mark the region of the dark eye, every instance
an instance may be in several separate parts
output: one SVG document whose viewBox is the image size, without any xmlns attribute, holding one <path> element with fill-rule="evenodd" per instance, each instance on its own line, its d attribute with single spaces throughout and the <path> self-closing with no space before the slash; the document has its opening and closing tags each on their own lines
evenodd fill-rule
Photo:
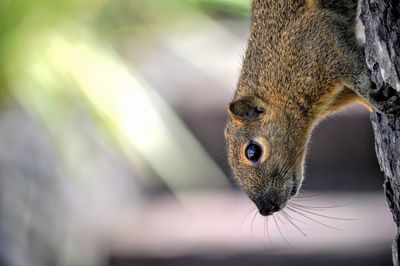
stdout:
<svg viewBox="0 0 400 266">
<path fill-rule="evenodd" d="M 262 154 L 262 150 L 261 146 L 257 143 L 253 142 L 251 142 L 247 147 L 245 152 L 246 156 L 247 159 L 253 162 L 258 162 Z"/>
</svg>

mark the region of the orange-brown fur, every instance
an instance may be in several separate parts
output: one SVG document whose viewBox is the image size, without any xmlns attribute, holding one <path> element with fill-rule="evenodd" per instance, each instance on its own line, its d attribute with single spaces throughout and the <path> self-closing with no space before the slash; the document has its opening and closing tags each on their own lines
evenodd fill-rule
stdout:
<svg viewBox="0 0 400 266">
<path fill-rule="evenodd" d="M 241 74 L 233 101 L 228 107 L 229 117 L 226 129 L 226 136 L 229 161 L 235 177 L 244 190 L 260 209 L 265 199 L 273 201 L 280 209 L 284 207 L 287 201 L 299 188 L 303 179 L 303 163 L 307 144 L 312 130 L 321 118 L 355 101 L 364 101 L 351 90 L 366 83 L 367 72 L 362 51 L 357 44 L 355 34 L 355 21 L 358 1 L 343 0 L 254 0 L 251 24 L 251 32 Z M 266 145 L 262 144 L 263 150 L 269 154 L 267 160 L 256 163 L 243 163 L 246 158 L 243 150 L 256 138 L 262 138 Z"/>
</svg>

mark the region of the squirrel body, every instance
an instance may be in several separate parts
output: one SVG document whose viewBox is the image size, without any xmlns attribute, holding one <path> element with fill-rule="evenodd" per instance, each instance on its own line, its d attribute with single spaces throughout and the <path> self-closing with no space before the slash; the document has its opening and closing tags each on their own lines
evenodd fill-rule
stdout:
<svg viewBox="0 0 400 266">
<path fill-rule="evenodd" d="M 254 202 L 262 215 L 268 215 L 282 209 L 290 198 L 297 193 L 303 180 L 303 166 L 306 149 L 312 129 L 325 116 L 349 104 L 357 101 L 369 105 L 358 91 L 360 87 L 370 86 L 369 73 L 365 63 L 363 51 L 357 42 L 355 31 L 358 0 L 253 0 L 252 8 L 251 31 L 238 85 L 233 99 L 228 108 L 229 115 L 225 133 L 227 144 L 228 158 L 233 174 L 243 189 Z"/>
</svg>

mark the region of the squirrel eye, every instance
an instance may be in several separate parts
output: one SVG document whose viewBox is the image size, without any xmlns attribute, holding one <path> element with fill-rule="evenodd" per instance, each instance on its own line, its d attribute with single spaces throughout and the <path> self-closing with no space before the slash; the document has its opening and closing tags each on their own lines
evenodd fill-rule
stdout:
<svg viewBox="0 0 400 266">
<path fill-rule="evenodd" d="M 261 146 L 258 143 L 252 142 L 246 147 L 245 154 L 247 159 L 253 162 L 258 162 L 262 154 L 262 150 Z"/>
</svg>

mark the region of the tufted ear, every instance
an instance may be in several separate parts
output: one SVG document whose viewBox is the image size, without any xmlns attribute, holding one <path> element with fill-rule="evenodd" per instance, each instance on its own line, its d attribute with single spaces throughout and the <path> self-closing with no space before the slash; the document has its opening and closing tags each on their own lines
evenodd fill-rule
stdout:
<svg viewBox="0 0 400 266">
<path fill-rule="evenodd" d="M 262 117 L 265 113 L 265 105 L 259 98 L 253 97 L 245 97 L 240 99 L 229 104 L 228 111 L 231 117 L 236 120 L 240 120 L 244 121 L 251 120 L 256 120 Z"/>
</svg>

